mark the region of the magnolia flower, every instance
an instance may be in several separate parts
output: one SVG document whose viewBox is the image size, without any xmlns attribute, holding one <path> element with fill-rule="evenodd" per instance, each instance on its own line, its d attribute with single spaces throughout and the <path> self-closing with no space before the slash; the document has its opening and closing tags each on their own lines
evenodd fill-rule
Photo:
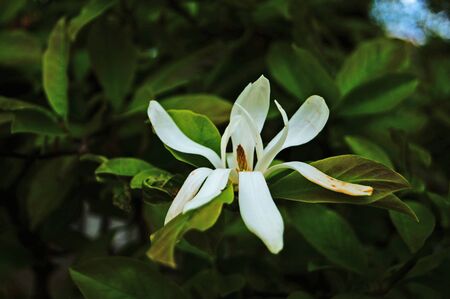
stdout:
<svg viewBox="0 0 450 299">
<path fill-rule="evenodd" d="M 256 82 L 248 84 L 234 104 L 230 116 L 230 121 L 221 139 L 221 151 L 220 156 L 213 150 L 195 142 L 184 134 L 157 101 L 151 101 L 148 108 L 148 115 L 157 135 L 165 145 L 179 152 L 200 155 L 209 160 L 215 169 L 203 167 L 196 169 L 190 173 L 172 203 L 165 218 L 165 224 L 181 213 L 185 213 L 203 206 L 213 200 L 231 181 L 238 192 L 238 199 L 241 216 L 248 229 L 260 238 L 271 252 L 277 254 L 283 247 L 284 224 L 281 215 L 274 202 L 265 179 L 273 172 L 282 169 L 290 169 L 298 172 L 310 181 L 332 191 L 354 196 L 368 196 L 372 194 L 372 187 L 344 182 L 333 178 L 306 163 L 300 162 L 287 162 L 271 166 L 272 161 L 283 149 L 304 144 L 313 139 L 323 128 L 329 116 L 329 110 L 323 98 L 315 95 L 308 98 L 289 120 L 283 108 L 275 101 L 276 105 L 282 116 L 284 123 L 282 130 L 264 147 L 260 134 L 269 110 L 270 100 L 270 82 L 262 75 Z M 226 152 L 230 138 L 232 143 L 232 153 Z"/>
</svg>

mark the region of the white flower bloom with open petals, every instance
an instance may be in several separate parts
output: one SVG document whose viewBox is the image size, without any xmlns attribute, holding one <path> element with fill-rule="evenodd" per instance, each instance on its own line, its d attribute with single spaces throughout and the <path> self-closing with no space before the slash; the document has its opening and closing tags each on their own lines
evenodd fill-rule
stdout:
<svg viewBox="0 0 450 299">
<path fill-rule="evenodd" d="M 231 180 L 238 191 L 240 212 L 243 220 L 248 229 L 260 238 L 272 253 L 278 253 L 283 247 L 284 224 L 280 213 L 275 204 L 269 191 L 265 178 L 274 171 L 282 169 L 291 169 L 298 172 L 308 180 L 330 190 L 354 196 L 371 196 L 373 187 L 349 183 L 332 178 L 309 164 L 297 161 L 283 163 L 271 166 L 272 161 L 283 149 L 304 144 L 313 139 L 324 127 L 329 115 L 329 110 L 323 98 L 315 95 L 308 98 L 289 120 L 283 108 L 275 101 L 284 121 L 284 128 L 264 147 L 260 135 L 270 106 L 270 82 L 262 75 L 257 81 L 248 85 L 238 97 L 231 111 L 230 122 L 221 139 L 221 156 L 209 148 L 193 141 L 184 134 L 157 101 L 151 101 L 148 108 L 148 115 L 158 137 L 169 147 L 180 152 L 201 155 L 210 161 L 214 169 L 202 167 L 191 172 L 173 201 L 166 216 L 165 224 L 178 215 L 203 206 L 218 196 Z M 232 153 L 226 153 L 230 138 L 232 142 Z"/>
</svg>

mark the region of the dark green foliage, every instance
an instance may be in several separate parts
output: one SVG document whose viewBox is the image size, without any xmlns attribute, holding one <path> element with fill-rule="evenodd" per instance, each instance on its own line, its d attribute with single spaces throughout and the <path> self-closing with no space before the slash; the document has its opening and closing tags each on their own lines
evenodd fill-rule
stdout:
<svg viewBox="0 0 450 299">
<path fill-rule="evenodd" d="M 387 37 L 369 16 L 370 1 L 268 0 L 191 1 L 97 0 L 72 1 L 66 0 L 50 1 L 0 0 L 0 298 L 66 299 L 223 298 L 355 299 L 450 298 L 450 203 L 449 194 L 450 68 L 449 43 L 434 37 L 424 47 Z M 237 196 L 230 186 L 206 206 L 178 216 L 165 227 L 164 216 L 187 175 L 197 166 L 210 165 L 206 159 L 166 148 L 153 133 L 146 112 L 150 100 L 160 101 L 186 136 L 220 153 L 220 135 L 225 129 L 234 100 L 247 84 L 263 74 L 271 81 L 271 98 L 281 103 L 290 117 L 311 94 L 322 95 L 330 108 L 330 119 L 322 132 L 310 143 L 283 151 L 276 159 L 307 161 L 328 174 L 344 181 L 374 186 L 373 197 L 353 197 L 329 191 L 289 171 L 274 174 L 267 183 L 285 222 L 284 250 L 273 256 L 254 234 L 250 233 L 240 218 Z M 279 131 L 281 119 L 273 104 L 261 136 L 268 141 Z M 431 1 L 436 11 L 447 9 L 438 1 Z"/>
</svg>

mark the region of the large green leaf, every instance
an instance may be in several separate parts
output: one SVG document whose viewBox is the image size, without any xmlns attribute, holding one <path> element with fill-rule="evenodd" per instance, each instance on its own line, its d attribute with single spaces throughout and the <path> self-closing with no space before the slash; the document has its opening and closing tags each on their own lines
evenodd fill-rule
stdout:
<svg viewBox="0 0 450 299">
<path fill-rule="evenodd" d="M 152 245 L 150 249 L 147 253 L 148 257 L 156 261 L 171 267 L 176 267 L 174 253 L 177 242 L 190 230 L 194 230 L 205 231 L 214 225 L 219 217 L 224 203 L 229 204 L 233 201 L 234 197 L 233 186 L 229 185 L 222 193 L 208 204 L 198 209 L 177 216 L 166 225 L 151 236 Z"/>
<path fill-rule="evenodd" d="M 100 178 L 100 177 L 105 175 L 128 176 L 134 176 L 143 171 L 147 170 L 156 169 L 156 168 L 147 162 L 136 158 L 131 158 L 126 157 L 122 158 L 115 158 L 108 160 L 104 161 L 95 171 L 96 176 Z"/>
<path fill-rule="evenodd" d="M 0 96 L 0 111 L 8 111 L 13 112 L 13 116 L 10 120 L 12 121 L 11 130 L 12 133 L 32 133 L 48 135 L 63 135 L 64 132 L 57 122 L 55 115 L 50 111 L 45 108 L 35 104 L 15 99 Z"/>
<path fill-rule="evenodd" d="M 232 106 L 232 104 L 221 98 L 217 96 L 209 94 L 190 94 L 184 95 L 175 96 L 161 100 L 161 105 L 166 109 L 180 109 L 191 110 L 197 113 L 202 114 L 208 117 L 212 121 L 216 124 L 222 124 L 228 121 Z"/>
<path fill-rule="evenodd" d="M 182 132 L 191 139 L 196 142 L 210 148 L 219 154 L 220 152 L 220 147 L 221 137 L 219 131 L 211 121 L 207 117 L 188 110 L 170 110 L 168 112 Z M 210 166 L 210 162 L 201 156 L 182 153 L 169 148 L 168 148 L 175 158 L 181 161 L 197 166 Z"/>
<path fill-rule="evenodd" d="M 75 177 L 72 172 L 74 168 L 77 158 L 75 157 L 63 157 L 44 162 L 40 164 L 38 169 L 34 175 L 29 188 L 26 201 L 28 214 L 31 228 L 35 228 L 52 212 L 59 207 L 72 188 Z"/>
<path fill-rule="evenodd" d="M 299 204 L 290 208 L 288 212 L 290 221 L 296 230 L 298 230 L 311 245 L 328 259 L 334 263 L 349 270 L 362 274 L 366 271 L 367 263 L 366 257 L 363 246 L 359 241 L 350 225 L 345 220 L 345 219 L 334 211 L 318 204 Z"/>
<path fill-rule="evenodd" d="M 66 119 L 68 114 L 69 101 L 68 98 L 68 77 L 67 72 L 70 46 L 66 30 L 67 30 L 66 19 L 63 17 L 57 22 L 50 35 L 47 48 L 43 56 L 43 84 L 46 95 L 50 105 L 57 114 Z"/>
<path fill-rule="evenodd" d="M 193 277 L 191 278 L 185 283 L 184 288 L 189 290 L 191 294 L 196 294 L 196 299 L 224 298 L 233 293 L 242 289 L 245 285 L 245 277 L 241 274 L 223 275 L 216 270 L 208 269 L 198 273 Z"/>
<path fill-rule="evenodd" d="M 120 24 L 117 20 L 112 19 L 102 19 L 93 26 L 88 37 L 88 48 L 92 66 L 97 77 L 105 93 L 106 97 L 110 100 L 112 105 L 116 111 L 120 109 L 133 81 L 137 65 L 137 50 L 132 41 L 132 35 L 128 28 Z"/>
<path fill-rule="evenodd" d="M 396 40 L 382 39 L 379 39 L 363 43 L 346 59 L 337 76 L 337 83 L 341 91 L 344 95 L 354 88 L 377 77 L 381 76 L 387 73 L 392 72 L 405 70 L 410 64 L 410 47 L 407 43 Z"/>
<path fill-rule="evenodd" d="M 222 52 L 224 47 L 221 43 L 217 44 L 213 44 L 199 50 L 187 56 L 176 59 L 175 61 L 161 67 L 141 84 L 134 94 L 133 98 L 128 107 L 128 112 L 131 113 L 138 111 L 146 111 L 150 99 L 154 99 L 161 94 L 187 84 L 197 79 L 214 63 L 216 59 Z"/>
<path fill-rule="evenodd" d="M 44 113 L 34 110 L 25 110 L 21 111 L 14 112 L 14 119 L 11 126 L 11 133 L 31 133 L 45 135 L 65 135 L 65 131 L 61 127 L 50 114 Z"/>
<path fill-rule="evenodd" d="M 71 40 L 74 41 L 79 31 L 85 26 L 93 20 L 98 17 L 106 11 L 117 3 L 117 0 L 90 0 L 81 10 L 77 16 L 70 20 L 68 28 L 68 33 Z"/>
<path fill-rule="evenodd" d="M 420 203 L 415 201 L 408 201 L 407 203 L 414 211 L 417 215 L 420 221 L 418 223 L 406 216 L 390 210 L 390 217 L 399 234 L 410 250 L 411 252 L 415 252 L 419 250 L 424 244 L 427 238 L 430 236 L 434 229 L 435 225 L 435 216 L 427 207 Z"/>
<path fill-rule="evenodd" d="M 444 260 L 448 258 L 450 254 L 449 247 L 436 250 L 431 254 L 420 258 L 414 266 L 408 273 L 406 277 L 409 279 L 425 275 L 440 266 Z"/>
<path fill-rule="evenodd" d="M 38 105 L 31 103 L 15 99 L 2 96 L 0 96 L 0 110 L 5 111 L 13 111 L 30 110 L 34 110 L 39 111 L 43 113 L 51 115 L 51 112 L 44 108 Z"/>
<path fill-rule="evenodd" d="M 450 226 L 450 200 L 447 198 L 438 194 L 433 193 L 429 192 L 428 196 L 431 201 L 436 207 L 438 211 L 440 225 L 444 228 L 449 228 Z"/>
<path fill-rule="evenodd" d="M 391 193 L 405 189 L 409 187 L 408 182 L 401 175 L 381 164 L 355 155 L 343 155 L 329 158 L 310 163 L 310 164 L 332 177 L 347 182 L 372 186 L 375 190 L 371 196 L 351 196 L 331 191 L 323 188 L 307 180 L 296 171 L 282 178 L 270 185 L 271 192 L 274 197 L 306 202 L 312 202 L 316 203 L 320 202 L 337 203 L 366 204 L 374 202 L 382 198 Z"/>
<path fill-rule="evenodd" d="M 386 112 L 394 108 L 414 92 L 418 84 L 418 82 L 414 76 L 405 74 L 389 74 L 361 85 L 355 88 L 346 95 L 340 102 L 336 112 L 340 115 L 347 117 L 368 115 Z"/>
<path fill-rule="evenodd" d="M 187 298 L 179 286 L 161 274 L 153 267 L 147 263 L 135 259 L 124 257 L 104 257 L 90 260 L 74 267 L 70 268 L 70 275 L 86 299 L 146 299 L 150 298 L 169 299 Z"/>
<path fill-rule="evenodd" d="M 293 46 L 283 43 L 276 43 L 271 46 L 267 59 L 270 72 L 277 82 L 293 95 L 297 97 L 299 101 L 303 101 L 310 96 L 316 94 L 324 97 L 327 102 L 335 104 L 339 97 L 339 93 L 334 81 L 313 55 L 304 49 Z"/>
<path fill-rule="evenodd" d="M 357 136 L 346 136 L 345 141 L 354 153 L 360 156 L 376 161 L 385 165 L 390 168 L 393 168 L 393 165 L 389 157 L 385 151 L 380 146 L 373 142 L 365 138 Z"/>
<path fill-rule="evenodd" d="M 17 31 L 10 31 L 0 32 L 0 65 L 25 67 L 29 68 L 35 66 L 40 66 L 42 50 L 39 40 L 35 36 L 23 31 L 15 30 Z"/>
<path fill-rule="evenodd" d="M 389 210 L 401 213 L 408 216 L 413 220 L 419 223 L 419 219 L 415 213 L 414 210 L 394 194 L 388 194 L 387 196 L 380 199 L 374 202 L 369 204 L 369 206 L 386 209 Z"/>
</svg>

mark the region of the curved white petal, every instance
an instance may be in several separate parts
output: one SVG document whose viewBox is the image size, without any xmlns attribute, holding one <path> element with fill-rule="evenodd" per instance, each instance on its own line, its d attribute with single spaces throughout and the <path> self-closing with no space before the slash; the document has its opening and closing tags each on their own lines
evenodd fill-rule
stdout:
<svg viewBox="0 0 450 299">
<path fill-rule="evenodd" d="M 236 162 L 235 158 L 233 154 L 234 153 L 227 153 L 226 156 L 227 164 L 228 168 L 232 169 L 230 173 L 230 179 L 233 184 L 238 184 L 238 174 Z"/>
<path fill-rule="evenodd" d="M 250 83 L 238 97 L 235 103 L 240 105 L 249 113 L 251 117 L 254 121 L 259 132 L 262 130 L 263 126 L 269 110 L 270 102 L 270 84 L 267 78 L 262 75 L 254 83 Z M 233 119 L 235 116 L 241 114 L 233 107 L 230 118 Z"/>
<path fill-rule="evenodd" d="M 214 169 L 208 177 L 203 185 L 200 190 L 194 198 L 185 205 L 183 209 L 183 214 L 191 210 L 196 209 L 208 203 L 220 194 L 223 189 L 225 189 L 229 179 L 231 169 Z"/>
<path fill-rule="evenodd" d="M 239 128 L 232 134 L 233 152 L 236 158 L 236 149 L 240 144 L 244 150 L 248 166 L 253 170 L 253 165 L 255 146 L 257 147 L 257 154 L 261 154 L 262 150 L 262 141 L 261 146 L 257 145 L 254 132 L 255 130 L 251 127 L 253 123 L 259 135 L 263 127 L 269 109 L 270 87 L 269 81 L 262 75 L 258 80 L 248 85 L 238 97 L 232 109 L 230 116 L 230 122 L 234 122 L 237 116 L 242 116 L 244 110 L 250 116 L 245 119 L 251 119 L 252 123 L 245 121 L 241 121 Z"/>
<path fill-rule="evenodd" d="M 332 191 L 341 193 L 353 196 L 368 196 L 372 195 L 373 189 L 372 187 L 368 186 L 350 183 L 345 182 L 334 178 L 327 175 L 316 168 L 306 163 L 302 162 L 288 162 L 276 165 L 268 169 L 265 175 L 268 175 L 272 172 L 281 169 L 292 169 L 298 172 L 307 179 L 312 182 Z"/>
<path fill-rule="evenodd" d="M 287 115 L 285 111 L 276 100 L 275 103 L 282 116 L 283 121 L 284 123 L 284 127 L 280 133 L 280 137 L 278 139 L 271 147 L 267 147 L 264 151 L 262 157 L 258 161 L 256 165 L 255 170 L 264 172 L 268 168 L 275 157 L 282 149 L 288 135 L 289 131 L 289 124 Z"/>
<path fill-rule="evenodd" d="M 228 168 L 235 169 L 237 169 L 238 165 L 236 164 L 236 160 L 233 154 L 234 153 L 226 153 L 226 159 Z"/>
<path fill-rule="evenodd" d="M 242 218 L 245 224 L 249 230 L 260 238 L 272 253 L 277 254 L 283 247 L 283 240 L 284 224 L 281 215 L 274 202 L 269 191 L 267 184 L 261 172 L 239 172 L 239 205 Z"/>
<path fill-rule="evenodd" d="M 208 168 L 199 168 L 192 171 L 187 178 L 178 192 L 171 205 L 166 215 L 165 219 L 164 224 L 166 224 L 182 212 L 185 205 L 188 202 L 194 197 L 207 177 L 211 174 L 212 170 Z"/>
<path fill-rule="evenodd" d="M 244 119 L 243 124 L 241 127 L 241 130 L 244 125 L 244 121 L 245 121 L 245 125 L 248 126 L 249 131 L 255 147 L 258 159 L 262 157 L 263 151 L 263 144 L 261 136 L 256 124 L 249 113 L 239 104 L 235 103 L 234 107 L 236 107 L 241 113 Z M 248 161 L 249 165 L 253 164 L 252 161 Z"/>
<path fill-rule="evenodd" d="M 318 95 L 314 95 L 309 97 L 289 120 L 289 132 L 285 142 L 281 150 L 289 147 L 301 145 L 307 143 L 318 135 L 325 125 L 329 116 L 329 110 L 324 99 Z M 279 139 L 281 138 L 282 132 L 279 132 L 265 148 L 269 149 L 277 144 Z"/>
<path fill-rule="evenodd" d="M 239 124 L 240 124 L 241 118 L 242 117 L 238 116 L 231 122 L 229 124 L 226 128 L 222 136 L 221 141 L 221 152 L 222 168 L 226 168 L 227 157 L 226 150 L 229 140 L 231 136 L 236 129 Z"/>
<path fill-rule="evenodd" d="M 178 127 L 169 115 L 157 101 L 150 101 L 148 109 L 148 116 L 157 135 L 161 140 L 165 144 L 171 148 L 180 152 L 200 155 L 208 159 L 216 168 L 222 165 L 220 157 L 211 149 L 195 142 L 186 136 Z"/>
</svg>

